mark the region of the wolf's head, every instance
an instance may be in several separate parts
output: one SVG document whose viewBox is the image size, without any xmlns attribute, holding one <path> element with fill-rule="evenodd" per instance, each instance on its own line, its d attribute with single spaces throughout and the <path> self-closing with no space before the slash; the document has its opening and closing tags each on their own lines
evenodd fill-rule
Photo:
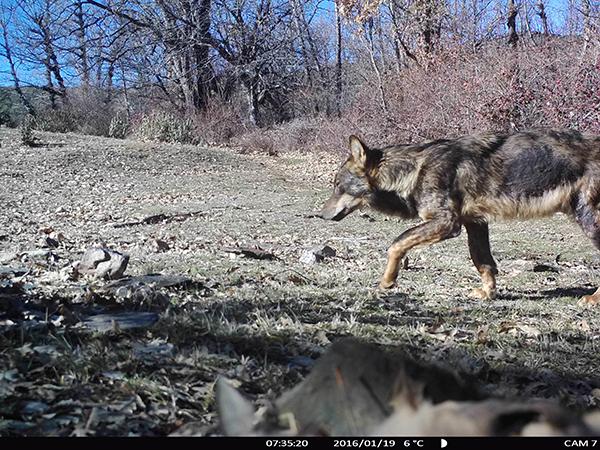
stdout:
<svg viewBox="0 0 600 450">
<path fill-rule="evenodd" d="M 373 191 L 368 175 L 369 170 L 373 167 L 375 157 L 375 151 L 370 149 L 366 146 L 355 136 L 350 136 L 350 156 L 341 167 L 336 174 L 334 182 L 334 191 L 331 197 L 325 204 L 319 214 L 324 219 L 339 221 L 358 208 L 366 204 L 369 196 Z"/>
</svg>

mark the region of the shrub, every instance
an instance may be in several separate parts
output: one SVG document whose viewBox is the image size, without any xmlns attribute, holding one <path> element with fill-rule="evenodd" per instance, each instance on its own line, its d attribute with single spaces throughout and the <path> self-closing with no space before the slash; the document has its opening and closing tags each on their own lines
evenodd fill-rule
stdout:
<svg viewBox="0 0 600 450">
<path fill-rule="evenodd" d="M 40 111 L 36 120 L 37 129 L 44 131 L 63 133 L 77 131 L 78 129 L 78 121 L 77 117 L 73 115 L 71 110 L 67 107 L 59 109 L 49 109 Z"/>
<path fill-rule="evenodd" d="M 108 131 L 108 136 L 113 138 L 124 139 L 127 135 L 129 131 L 130 125 L 127 116 L 121 112 L 119 112 L 111 119 Z"/>
<path fill-rule="evenodd" d="M 372 94 L 377 91 L 377 80 L 372 76 L 358 89 L 344 115 L 348 123 L 354 124 L 355 131 L 374 144 L 381 144 L 400 141 L 406 142 L 455 136 L 485 131 L 511 131 L 537 127 L 569 127 L 596 133 L 600 132 L 600 92 L 597 88 L 600 82 L 600 65 L 595 59 L 575 57 L 579 47 L 562 39 L 549 39 L 546 43 L 537 47 L 522 46 L 514 50 L 506 47 L 504 43 L 488 43 L 476 51 L 461 46 L 449 47 L 430 57 L 426 65 L 413 66 L 398 73 L 387 73 L 384 80 L 387 108 L 386 115 L 379 97 Z"/>
<path fill-rule="evenodd" d="M 228 143 L 233 139 L 247 132 L 254 130 L 254 128 L 248 126 L 242 115 L 244 109 L 234 104 L 229 104 L 220 99 L 212 99 L 203 112 L 194 117 L 194 127 L 197 138 L 202 142 L 210 144 L 224 144 Z"/>
<path fill-rule="evenodd" d="M 148 114 L 144 115 L 132 125 L 132 136 L 137 139 L 144 141 L 153 141 L 173 143 L 192 144 L 198 143 L 198 138 L 195 134 L 195 130 L 193 120 L 188 118 L 182 118 L 169 112 L 159 111 L 155 111 Z"/>
<path fill-rule="evenodd" d="M 24 145 L 31 146 L 35 146 L 37 142 L 37 138 L 35 137 L 34 132 L 36 121 L 34 117 L 28 114 L 23 119 L 19 128 L 21 141 Z"/>
<path fill-rule="evenodd" d="M 280 149 L 276 146 L 272 131 L 268 130 L 256 130 L 251 132 L 250 132 L 243 135 L 234 140 L 234 143 L 239 146 L 242 153 L 259 153 L 266 154 L 270 156 L 278 156 Z"/>
</svg>

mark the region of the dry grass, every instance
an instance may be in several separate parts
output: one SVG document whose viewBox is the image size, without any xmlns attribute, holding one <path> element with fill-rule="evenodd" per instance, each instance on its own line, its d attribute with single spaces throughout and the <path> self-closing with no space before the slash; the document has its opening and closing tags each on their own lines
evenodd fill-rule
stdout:
<svg viewBox="0 0 600 450">
<path fill-rule="evenodd" d="M 1 130 L 0 202 L 5 206 L 0 214 L 0 252 L 20 252 L 39 248 L 41 229 L 49 226 L 66 236 L 57 253 L 62 259 L 52 266 L 23 262 L 30 270 L 22 282 L 31 284 L 27 298 L 43 299 L 50 305 L 78 303 L 77 293 L 90 287 L 87 281 L 55 281 L 50 278 L 93 243 L 104 242 L 131 255 L 129 274 L 157 272 L 188 275 L 198 283 L 193 288 L 168 292 L 171 306 L 162 312 L 160 322 L 150 329 L 95 334 L 62 324 L 0 326 L 0 435 L 163 435 L 190 421 L 201 421 L 209 428 L 215 423 L 213 384 L 219 373 L 235 380 L 258 404 L 296 384 L 333 339 L 349 335 L 386 346 L 400 346 L 419 359 L 434 361 L 473 376 L 488 393 L 505 396 L 554 398 L 574 408 L 589 409 L 598 407 L 600 309 L 576 307 L 576 298 L 597 286 L 598 254 L 575 225 L 562 216 L 542 221 L 501 223 L 491 226 L 492 247 L 500 268 L 499 299 L 493 302 L 471 301 L 466 294 L 480 281 L 469 260 L 465 235 L 413 254 L 394 291 L 380 293 L 375 288 L 384 265 L 386 245 L 410 224 L 375 214 L 355 214 L 338 223 L 306 217 L 328 196 L 337 156 L 285 151 L 279 158 L 240 154 L 225 150 L 40 133 L 40 140 L 48 145 L 34 149 L 20 146 L 17 133 Z M 182 221 L 117 228 L 112 225 L 160 213 L 169 214 L 202 211 Z M 257 244 L 277 255 L 277 260 L 257 260 L 231 255 L 221 249 L 239 244 Z M 337 257 L 307 267 L 298 260 L 303 250 L 317 244 L 327 244 L 337 249 Z M 169 243 L 169 251 L 156 252 L 150 242 L 157 238 Z M 537 272 L 532 269 L 539 263 L 555 266 L 559 272 Z M 92 304 L 102 305 L 102 297 L 92 297 Z"/>
</svg>

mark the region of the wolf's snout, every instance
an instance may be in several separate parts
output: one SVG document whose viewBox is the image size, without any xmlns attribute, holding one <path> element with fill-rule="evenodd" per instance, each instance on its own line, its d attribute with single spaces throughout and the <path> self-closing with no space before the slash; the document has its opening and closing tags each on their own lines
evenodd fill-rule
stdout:
<svg viewBox="0 0 600 450">
<path fill-rule="evenodd" d="M 318 217 L 320 217 L 326 220 L 330 220 L 339 221 L 345 216 L 343 209 L 339 211 L 328 209 L 323 208 L 318 214 Z"/>
<path fill-rule="evenodd" d="M 339 196 L 334 195 L 328 199 L 324 206 L 322 208 L 318 215 L 320 217 L 327 220 L 341 220 L 342 216 L 338 218 L 343 210 L 345 206 L 339 201 L 341 200 Z"/>
<path fill-rule="evenodd" d="M 340 221 L 360 206 L 362 202 L 361 198 L 352 197 L 352 196 L 345 193 L 341 195 L 334 194 L 325 204 L 318 215 L 324 219 L 329 220 Z"/>
</svg>

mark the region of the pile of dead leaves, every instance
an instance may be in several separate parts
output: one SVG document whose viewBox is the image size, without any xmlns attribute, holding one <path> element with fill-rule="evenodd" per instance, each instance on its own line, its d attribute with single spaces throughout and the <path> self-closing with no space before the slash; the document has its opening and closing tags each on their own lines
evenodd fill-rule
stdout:
<svg viewBox="0 0 600 450">
<path fill-rule="evenodd" d="M 520 401 L 516 399 L 485 398 L 478 389 L 475 381 L 463 378 L 443 368 L 417 362 L 403 354 L 384 352 L 378 347 L 349 340 L 342 340 L 332 345 L 331 349 L 320 359 L 305 380 L 268 406 L 258 410 L 224 379 L 218 380 L 216 393 L 222 434 L 231 435 L 279 435 L 283 436 L 306 435 L 345 436 L 351 435 L 424 436 L 431 435 L 488 436 L 592 435 L 600 432 L 600 418 L 597 414 L 579 415 L 547 400 Z M 208 430 L 189 424 L 174 433 L 178 435 L 204 434 Z"/>
</svg>

